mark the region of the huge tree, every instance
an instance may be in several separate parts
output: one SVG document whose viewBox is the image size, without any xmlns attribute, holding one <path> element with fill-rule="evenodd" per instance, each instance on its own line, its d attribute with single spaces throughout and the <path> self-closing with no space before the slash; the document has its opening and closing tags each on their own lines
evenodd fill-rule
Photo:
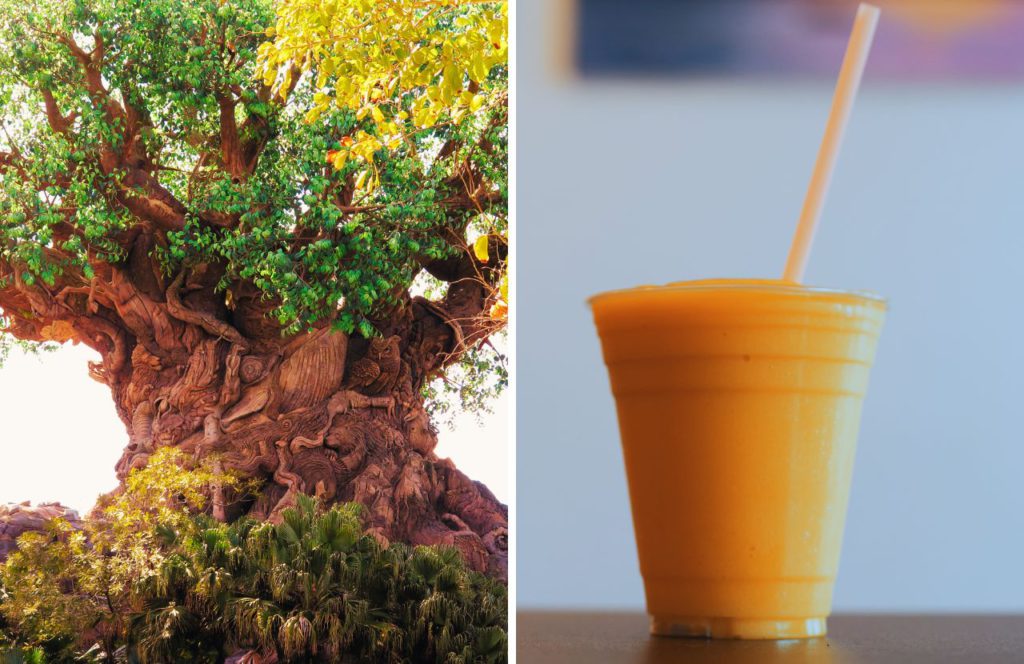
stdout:
<svg viewBox="0 0 1024 664">
<path fill-rule="evenodd" d="M 301 493 L 365 504 L 371 532 L 380 539 L 457 546 L 472 568 L 505 575 L 507 511 L 491 492 L 433 453 L 438 438 L 429 411 L 447 394 L 472 406 L 502 387 L 505 373 L 490 339 L 504 327 L 507 244 L 507 97 L 503 8 L 496 3 L 339 0 L 272 5 L 269 0 L 1 0 L 0 5 L 0 304 L 6 334 L 23 342 L 82 342 L 99 352 L 89 374 L 108 386 L 130 439 L 117 468 L 122 479 L 160 447 L 174 446 L 260 483 L 260 490 L 249 496 L 224 488 L 214 491 L 212 513 L 223 521 L 247 515 L 276 521 Z"/>
</svg>

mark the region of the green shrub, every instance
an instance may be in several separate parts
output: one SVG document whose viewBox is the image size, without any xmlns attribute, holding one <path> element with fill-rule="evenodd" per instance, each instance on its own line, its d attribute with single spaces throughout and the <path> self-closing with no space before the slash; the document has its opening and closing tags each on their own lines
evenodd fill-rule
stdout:
<svg viewBox="0 0 1024 664">
<path fill-rule="evenodd" d="M 504 586 L 466 568 L 457 550 L 432 547 L 382 546 L 372 536 L 364 535 L 357 505 L 342 505 L 323 511 L 311 497 L 300 497 L 296 508 L 286 511 L 281 525 L 259 524 L 247 520 L 228 525 L 197 517 L 198 528 L 188 534 L 167 530 L 163 534 L 172 552 L 140 590 L 148 609 L 137 614 L 129 630 L 129 641 L 144 661 L 183 661 L 187 653 L 199 652 L 204 643 L 219 643 L 226 638 L 235 647 L 276 653 L 282 661 L 337 661 L 343 653 L 357 661 L 388 662 L 497 662 L 505 660 L 507 599 Z"/>
<path fill-rule="evenodd" d="M 358 504 L 347 504 L 325 509 L 314 499 L 302 495 L 277 525 L 245 519 L 228 525 L 217 522 L 204 514 L 203 483 L 213 480 L 202 470 L 182 470 L 180 454 L 169 451 L 156 455 L 148 467 L 132 474 L 123 493 L 107 503 L 82 534 L 57 521 L 44 533 L 30 533 L 19 538 L 19 549 L 0 570 L 0 611 L 15 644 L 29 648 L 16 661 L 66 661 L 73 658 L 157 662 L 218 662 L 236 650 L 253 650 L 289 662 L 402 662 L 450 664 L 507 662 L 507 593 L 504 585 L 468 569 L 456 549 L 383 545 L 364 532 Z"/>
</svg>

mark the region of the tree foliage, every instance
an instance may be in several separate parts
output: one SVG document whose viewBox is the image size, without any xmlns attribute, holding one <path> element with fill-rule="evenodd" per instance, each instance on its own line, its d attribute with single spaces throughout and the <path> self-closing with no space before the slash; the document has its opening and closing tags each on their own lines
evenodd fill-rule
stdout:
<svg viewBox="0 0 1024 664">
<path fill-rule="evenodd" d="M 49 524 L 46 531 L 27 533 L 19 539 L 19 551 L 12 555 L 2 571 L 3 593 L 0 597 L 0 609 L 17 634 L 31 635 L 32 645 L 40 646 L 51 652 L 62 652 L 72 645 L 77 635 L 91 629 L 98 616 L 96 607 L 90 602 L 77 595 L 65 592 L 84 573 L 83 560 L 87 547 L 83 533 L 73 531 L 66 522 L 56 520 Z"/>
<path fill-rule="evenodd" d="M 111 268 L 128 264 L 141 235 L 147 237 L 158 269 L 168 277 L 202 270 L 213 275 L 219 298 L 231 311 L 253 301 L 286 336 L 329 322 L 346 333 L 369 337 L 389 330 L 396 311 L 407 307 L 418 277 L 429 273 L 444 284 L 439 302 L 462 327 L 468 349 L 504 328 L 507 232 L 507 47 L 503 6 L 497 3 L 291 0 L 276 8 L 267 0 L 1 0 L 0 11 L 0 302 L 8 332 L 30 341 L 79 339 L 108 352 L 111 319 L 100 296 L 110 286 Z M 481 301 L 467 309 L 451 292 L 467 279 L 482 286 Z M 76 296 L 81 298 L 85 322 L 62 312 Z"/>
<path fill-rule="evenodd" d="M 211 463 L 187 470 L 182 452 L 166 447 L 144 468 L 132 472 L 123 490 L 100 500 L 84 531 L 76 530 L 63 520 L 52 520 L 44 532 L 27 532 L 18 539 L 18 549 L 0 570 L 5 591 L 0 611 L 14 627 L 14 632 L 30 645 L 43 647 L 50 653 L 65 657 L 78 646 L 83 636 L 105 643 L 107 652 L 113 652 L 113 645 L 126 631 L 129 616 L 139 608 L 138 587 L 152 579 L 164 564 L 166 553 L 160 545 L 161 533 L 168 529 L 189 530 L 194 516 L 205 510 L 210 485 L 216 484 L 245 489 L 235 477 L 215 474 Z"/>
<path fill-rule="evenodd" d="M 200 512 L 211 482 L 231 481 L 206 469 L 183 470 L 181 453 L 165 449 L 146 469 L 134 471 L 124 491 L 89 521 L 85 532 L 73 532 L 66 523 L 54 522 L 46 533 L 29 533 L 19 538 L 19 549 L 0 570 L 0 612 L 19 645 L 42 648 L 52 660 L 109 658 L 121 647 L 140 662 L 215 662 L 242 649 L 288 661 L 339 661 L 343 654 L 357 662 L 505 662 L 507 601 L 504 585 L 467 570 L 456 549 L 383 545 L 364 532 L 358 504 L 338 505 L 326 511 L 312 498 L 302 497 L 278 525 L 244 520 L 225 526 Z"/>
<path fill-rule="evenodd" d="M 383 150 L 390 154 L 416 146 L 409 138 L 422 131 L 462 125 L 485 126 L 495 107 L 508 105 L 503 73 L 507 58 L 506 3 L 465 0 L 386 1 L 353 0 L 283 0 L 276 23 L 266 33 L 276 40 L 259 47 L 264 81 L 283 94 L 290 90 L 295 71 L 316 70 L 315 93 L 306 120 L 314 122 L 335 107 L 355 111 L 357 119 L 368 119 L 367 129 L 359 131 L 330 154 L 330 160 L 339 169 L 353 159 L 359 160 L 369 174 L 365 181 L 373 183 L 376 155 Z"/>
</svg>

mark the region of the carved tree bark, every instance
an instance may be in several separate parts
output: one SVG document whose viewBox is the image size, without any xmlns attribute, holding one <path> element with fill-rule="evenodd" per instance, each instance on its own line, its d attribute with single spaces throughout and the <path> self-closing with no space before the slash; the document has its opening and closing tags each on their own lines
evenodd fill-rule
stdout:
<svg viewBox="0 0 1024 664">
<path fill-rule="evenodd" d="M 23 283 L 12 269 L 14 287 L 0 291 L 0 306 L 9 317 L 9 331 L 22 338 L 82 341 L 101 353 L 102 362 L 90 364 L 90 376 L 109 386 L 130 440 L 116 468 L 121 480 L 160 447 L 176 446 L 198 458 L 216 458 L 222 468 L 258 480 L 262 488 L 256 498 L 218 494 L 212 500 L 214 516 L 227 521 L 246 515 L 276 521 L 300 492 L 317 495 L 327 503 L 356 500 L 366 506 L 367 525 L 378 538 L 418 544 L 443 544 L 459 547 L 471 568 L 505 579 L 507 572 L 507 509 L 488 489 L 433 453 L 438 439 L 420 396 L 424 382 L 457 358 L 470 342 L 489 332 L 478 313 L 487 298 L 467 298 L 466 287 L 450 287 L 447 299 L 437 302 L 415 297 L 377 323 L 390 336 L 367 339 L 334 331 L 329 326 L 284 338 L 264 315 L 267 304 L 240 291 L 229 307 L 214 287 L 221 273 L 213 266 L 202 266 L 165 283 L 147 253 L 152 245 L 140 236 L 124 264 L 104 266 L 88 287 L 45 288 Z M 448 278 L 465 279 L 458 269 Z"/>
<path fill-rule="evenodd" d="M 357 500 L 367 508 L 367 525 L 378 538 L 420 544 L 444 544 L 459 547 L 470 567 L 504 579 L 507 573 L 507 510 L 484 485 L 470 480 L 449 461 L 435 456 L 436 437 L 421 396 L 422 384 L 499 325 L 480 314 L 487 304 L 486 287 L 468 274 L 486 269 L 471 257 L 426 267 L 452 283 L 443 301 L 405 297 L 403 305 L 383 313 L 376 326 L 389 336 L 366 339 L 333 331 L 329 325 L 295 336 L 284 336 L 265 314 L 272 304 L 255 297 L 244 282 L 235 286 L 229 299 L 215 289 L 223 272 L 215 265 L 200 265 L 169 280 L 162 276 L 153 253 L 156 236 L 144 230 L 132 237 L 126 259 L 118 264 L 96 263 L 96 275 L 86 283 L 82 275 L 66 273 L 53 285 L 25 284 L 16 265 L 0 261 L 11 285 L 0 290 L 0 305 L 8 319 L 8 331 L 23 339 L 83 342 L 99 352 L 103 361 L 90 364 L 90 376 L 110 387 L 117 411 L 127 430 L 129 442 L 116 468 L 122 480 L 160 447 L 175 446 L 200 458 L 215 458 L 222 468 L 258 480 L 262 490 L 256 498 L 217 493 L 212 502 L 215 517 L 228 521 L 246 514 L 275 521 L 300 492 L 318 495 L 327 503 Z M 505 260 L 500 246 L 493 261 Z"/>
<path fill-rule="evenodd" d="M 350 337 L 327 327 L 286 340 L 246 336 L 228 321 L 236 315 L 244 319 L 245 311 L 216 311 L 206 275 L 198 274 L 191 285 L 182 274 L 170 284 L 162 301 L 151 298 L 122 276 L 92 297 L 113 307 L 125 321 L 138 320 L 129 359 L 117 368 L 113 350 L 92 374 L 109 385 L 131 440 L 116 467 L 121 480 L 160 447 L 177 446 L 201 459 L 214 454 L 223 468 L 260 481 L 262 488 L 257 498 L 226 495 L 219 491 L 212 501 L 215 517 L 227 521 L 246 514 L 275 522 L 300 492 L 317 495 L 326 502 L 357 501 L 367 507 L 367 524 L 376 537 L 418 544 L 444 544 L 458 547 L 471 567 L 505 579 L 507 566 L 507 510 L 486 487 L 465 477 L 450 461 L 434 455 L 437 438 L 421 398 L 422 383 L 442 358 L 457 353 L 464 334 L 440 305 L 414 301 L 392 326 L 401 332 L 385 338 Z M 69 302 L 88 294 L 69 295 Z"/>
</svg>

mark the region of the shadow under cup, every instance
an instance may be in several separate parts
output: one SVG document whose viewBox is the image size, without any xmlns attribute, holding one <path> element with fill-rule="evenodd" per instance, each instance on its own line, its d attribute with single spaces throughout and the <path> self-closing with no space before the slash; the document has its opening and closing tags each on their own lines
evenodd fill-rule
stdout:
<svg viewBox="0 0 1024 664">
<path fill-rule="evenodd" d="M 808 288 L 780 280 L 724 280 L 691 282 L 603 293 L 590 300 L 615 396 L 641 570 L 653 634 L 721 638 L 797 638 L 824 635 L 837 570 L 862 404 L 885 312 L 885 301 L 871 294 Z"/>
</svg>

